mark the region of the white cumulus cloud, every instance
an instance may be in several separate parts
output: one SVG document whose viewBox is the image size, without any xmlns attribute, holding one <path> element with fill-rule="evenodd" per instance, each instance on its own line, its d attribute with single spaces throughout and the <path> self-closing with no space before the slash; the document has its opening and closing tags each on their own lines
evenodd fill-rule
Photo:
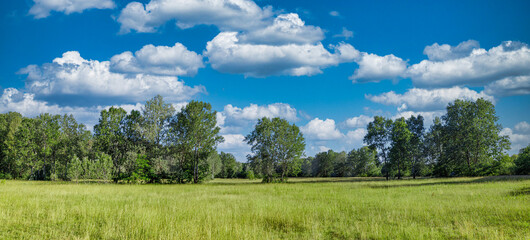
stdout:
<svg viewBox="0 0 530 240">
<path fill-rule="evenodd" d="M 110 65 L 110 70 L 114 72 L 131 73 L 140 73 L 160 75 L 172 75 L 176 76 L 189 75 L 194 75 L 197 73 L 198 69 L 204 67 L 202 60 L 202 56 L 192 51 L 189 51 L 185 46 L 180 43 L 176 43 L 173 47 L 163 46 L 146 45 L 134 53 L 128 51 L 121 54 L 116 55 L 111 58 Z"/>
<path fill-rule="evenodd" d="M 263 44 L 273 45 L 296 44 L 312 44 L 321 41 L 324 37 L 324 33 L 319 27 L 311 26 L 306 26 L 296 13 L 291 13 L 287 14 L 282 14 L 276 17 L 271 25 L 264 28 L 260 28 L 243 33 L 238 37 L 241 43 Z"/>
<path fill-rule="evenodd" d="M 517 123 L 514 128 L 517 132 L 524 133 L 530 133 L 530 124 L 528 122 L 524 121 Z"/>
<path fill-rule="evenodd" d="M 424 54 L 428 56 L 429 60 L 434 61 L 443 61 L 461 58 L 466 57 L 470 55 L 474 49 L 478 49 L 480 47 L 479 42 L 473 40 L 469 40 L 461 43 L 456 46 L 452 46 L 445 44 L 440 45 L 436 43 L 430 46 L 425 47 Z"/>
<path fill-rule="evenodd" d="M 52 63 L 46 63 L 41 66 L 31 65 L 21 70 L 20 74 L 27 74 L 26 85 L 26 89 L 38 97 L 58 97 L 63 96 L 86 97 L 85 101 L 89 102 L 99 97 L 106 98 L 114 98 L 126 101 L 143 101 L 148 96 L 162 95 L 169 101 L 177 101 L 189 99 L 196 94 L 204 91 L 204 87 L 200 86 L 190 87 L 186 85 L 176 77 L 172 76 L 158 76 L 146 74 L 127 74 L 117 73 L 110 71 L 110 61 L 87 60 L 81 57 L 78 51 L 71 51 L 63 54 L 62 57 L 54 59 Z"/>
<path fill-rule="evenodd" d="M 305 137 L 309 139 L 324 140 L 334 140 L 342 138 L 343 134 L 336 128 L 335 121 L 331 119 L 322 120 L 318 118 L 315 118 L 300 128 Z"/>
<path fill-rule="evenodd" d="M 226 105 L 222 111 L 218 112 L 216 117 L 218 122 L 218 126 L 221 127 L 221 132 L 228 133 L 240 132 L 244 128 L 255 123 L 259 119 L 264 117 L 271 118 L 278 117 L 294 122 L 298 121 L 297 110 L 288 104 L 282 103 L 276 103 L 272 104 L 264 105 L 251 104 L 248 106 L 242 108 L 234 106 L 231 104 Z"/>
<path fill-rule="evenodd" d="M 80 13 L 88 9 L 112 9 L 116 7 L 116 6 L 113 0 L 34 0 L 34 5 L 29 9 L 29 14 L 33 15 L 36 19 L 45 18 L 49 16 L 51 11 L 63 12 L 67 15 L 73 13 Z"/>
<path fill-rule="evenodd" d="M 530 75 L 525 75 L 527 76 L 522 76 L 508 77 L 501 80 L 496 81 L 485 86 L 484 92 L 491 95 L 500 96 L 526 95 L 530 94 Z"/>
<path fill-rule="evenodd" d="M 277 46 L 273 45 L 241 43 L 237 32 L 222 32 L 212 40 L 208 42 L 204 55 L 207 56 L 212 67 L 220 72 L 242 74 L 248 76 L 263 77 L 273 75 L 292 75 L 290 76 L 314 75 L 322 72 L 321 69 L 341 63 L 351 61 L 359 55 L 358 51 L 348 44 L 342 43 L 333 47 L 336 53 L 330 53 L 321 43 L 311 44 L 289 44 Z"/>
<path fill-rule="evenodd" d="M 530 134 L 526 133 L 526 134 L 522 133 L 518 133 L 514 132 L 511 128 L 505 128 L 501 130 L 500 135 L 506 135 L 508 136 L 511 143 L 511 150 L 510 152 L 514 153 L 518 153 L 520 149 L 524 148 L 530 144 Z"/>
<path fill-rule="evenodd" d="M 440 51 L 441 46 L 429 46 L 434 49 L 426 50 L 430 58 L 437 60 L 424 60 L 409 67 L 406 76 L 411 78 L 413 82 L 416 86 L 422 86 L 437 87 L 461 85 L 483 86 L 489 83 L 506 78 L 526 75 L 530 75 L 530 50 L 526 44 L 512 41 L 506 41 L 500 45 L 487 50 L 480 48 L 476 48 L 475 44 L 465 42 L 455 48 L 464 44 L 463 51 L 457 51 L 451 47 L 446 51 Z M 468 55 L 464 56 L 466 52 Z"/>
<path fill-rule="evenodd" d="M 344 123 L 347 127 L 352 128 L 357 128 L 366 127 L 372 120 L 373 122 L 373 117 L 370 117 L 365 115 L 361 115 L 359 116 L 353 117 L 346 120 Z"/>
<path fill-rule="evenodd" d="M 348 133 L 345 135 L 346 141 L 346 142 L 354 147 L 360 147 L 364 145 L 363 140 L 367 133 L 367 132 L 366 128 L 357 128 L 357 129 L 346 132 Z"/>
<path fill-rule="evenodd" d="M 361 57 L 358 59 L 356 61 L 359 67 L 350 78 L 352 80 L 355 82 L 377 82 L 388 79 L 393 80 L 400 78 L 406 72 L 407 68 L 407 62 L 398 57 L 397 57 L 392 54 L 384 56 L 379 56 L 375 54 L 363 53 Z"/>
<path fill-rule="evenodd" d="M 493 97 L 488 95 L 483 92 L 479 92 L 466 88 L 456 86 L 451 88 L 431 89 L 425 89 L 415 88 L 409 89 L 405 94 L 398 94 L 393 91 L 387 92 L 380 95 L 366 95 L 366 98 L 374 102 L 389 105 L 399 106 L 401 111 L 407 110 L 433 110 L 444 109 L 451 102 L 457 99 L 474 100 L 482 98 L 492 101 L 494 101 Z"/>
<path fill-rule="evenodd" d="M 133 30 L 140 32 L 154 32 L 160 26 L 169 21 L 174 20 L 177 26 L 184 29 L 203 24 L 216 26 L 222 30 L 239 30 L 252 29 L 265 24 L 264 21 L 272 15 L 272 11 L 269 7 L 261 8 L 254 2 L 249 0 L 152 0 L 146 4 L 138 2 L 131 2 L 122 10 L 117 20 L 121 25 L 121 33 L 127 33 Z"/>
</svg>

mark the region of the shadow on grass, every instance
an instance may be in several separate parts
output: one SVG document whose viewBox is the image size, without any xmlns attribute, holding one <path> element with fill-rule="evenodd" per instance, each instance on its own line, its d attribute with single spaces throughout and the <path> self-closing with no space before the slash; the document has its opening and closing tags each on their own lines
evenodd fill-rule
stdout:
<svg viewBox="0 0 530 240">
<path fill-rule="evenodd" d="M 519 196 L 530 195 L 530 187 L 527 187 L 523 188 L 510 192 L 510 195 L 513 196 Z"/>
<path fill-rule="evenodd" d="M 512 176 L 496 176 L 478 177 L 470 179 L 462 180 L 458 178 L 437 178 L 440 180 L 445 180 L 443 181 L 429 182 L 425 182 L 415 183 L 413 179 L 403 180 L 393 180 L 391 184 L 378 185 L 370 186 L 370 188 L 380 189 L 383 188 L 388 188 L 411 187 L 427 186 L 440 185 L 450 185 L 469 184 L 476 183 L 499 182 L 505 182 L 526 180 L 530 180 L 530 175 L 516 175 Z M 437 179 L 436 177 L 431 179 Z"/>
</svg>

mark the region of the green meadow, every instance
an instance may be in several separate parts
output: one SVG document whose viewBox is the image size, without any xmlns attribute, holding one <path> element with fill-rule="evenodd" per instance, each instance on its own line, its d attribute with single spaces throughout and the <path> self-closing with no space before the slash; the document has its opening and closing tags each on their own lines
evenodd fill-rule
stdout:
<svg viewBox="0 0 530 240">
<path fill-rule="evenodd" d="M 186 184 L 176 185 L 136 185 L 93 183 L 27 181 L 0 181 L 0 239 L 530 239 L 530 176 L 522 177 L 497 177 L 400 180 L 386 181 L 382 178 L 291 178 L 288 183 L 261 184 L 260 180 L 220 179 L 197 185 Z"/>
</svg>

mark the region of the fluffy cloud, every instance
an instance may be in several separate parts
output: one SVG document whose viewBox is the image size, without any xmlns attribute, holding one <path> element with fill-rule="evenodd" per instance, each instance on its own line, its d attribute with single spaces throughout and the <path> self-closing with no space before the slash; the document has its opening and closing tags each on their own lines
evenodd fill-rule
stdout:
<svg viewBox="0 0 530 240">
<path fill-rule="evenodd" d="M 367 130 L 364 128 L 357 128 L 357 129 L 350 131 L 349 130 L 345 137 L 347 143 L 354 146 L 355 147 L 359 147 L 363 146 L 363 140 L 367 133 Z"/>
<path fill-rule="evenodd" d="M 28 75 L 26 81 L 26 89 L 30 92 L 34 93 L 37 97 L 50 98 L 67 97 L 79 99 L 85 97 L 84 101 L 89 102 L 98 98 L 115 99 L 119 99 L 123 101 L 136 101 L 145 100 L 146 96 L 152 96 L 160 94 L 166 97 L 168 101 L 187 100 L 196 94 L 205 91 L 202 86 L 191 87 L 187 86 L 177 78 L 172 76 L 157 76 L 145 74 L 135 74 L 133 75 L 110 72 L 110 61 L 87 60 L 82 58 L 78 52 L 74 51 L 70 51 L 63 54 L 61 58 L 54 59 L 52 63 L 46 63 L 41 66 L 31 65 L 21 70 L 20 73 Z"/>
<path fill-rule="evenodd" d="M 415 88 L 409 89 L 405 94 L 397 94 L 393 91 L 387 92 L 380 95 L 373 96 L 371 95 L 366 95 L 366 98 L 374 102 L 389 105 L 399 106 L 399 110 L 402 111 L 407 109 L 416 110 L 428 110 L 445 109 L 448 103 L 452 102 L 457 99 L 475 100 L 481 97 L 494 102 L 494 98 L 482 92 L 479 93 L 473 90 L 467 88 L 457 87 L 450 88 L 432 89 L 433 90 Z"/>
<path fill-rule="evenodd" d="M 226 134 L 221 136 L 225 137 L 224 138 L 224 142 L 220 143 L 217 147 L 221 150 L 227 150 L 243 148 L 248 148 L 248 144 L 244 142 L 245 137 L 243 135 L 239 134 Z"/>
<path fill-rule="evenodd" d="M 260 106 L 256 104 L 250 104 L 249 106 L 242 108 L 236 107 L 230 104 L 225 106 L 222 112 L 218 112 L 217 115 L 218 126 L 220 126 L 223 133 L 230 133 L 239 131 L 251 124 L 253 124 L 259 119 L 265 117 L 271 118 L 280 117 L 292 122 L 298 121 L 297 110 L 288 104 L 282 103 L 273 103 L 275 104 L 264 105 Z"/>
<path fill-rule="evenodd" d="M 88 9 L 111 9 L 116 7 L 115 3 L 111 0 L 33 0 L 35 4 L 31 8 L 28 13 L 35 16 L 34 17 L 38 19 L 45 18 L 49 16 L 51 11 L 63 12 L 67 15 L 73 13 L 80 13 Z"/>
<path fill-rule="evenodd" d="M 528 122 L 524 121 L 517 123 L 514 128 L 517 132 L 524 133 L 530 133 L 530 124 Z"/>
<path fill-rule="evenodd" d="M 372 120 L 373 122 L 373 117 L 370 117 L 365 115 L 361 115 L 359 116 L 347 119 L 344 123 L 345 126 L 351 128 L 357 128 L 366 127 Z"/>
<path fill-rule="evenodd" d="M 389 79 L 398 79 L 406 72 L 407 68 L 407 62 L 398 57 L 397 57 L 392 54 L 384 56 L 380 56 L 373 54 L 363 53 L 361 57 L 355 61 L 358 63 L 359 67 L 350 78 L 352 80 L 355 82 L 378 82 L 382 80 Z"/>
<path fill-rule="evenodd" d="M 129 3 L 121 12 L 117 20 L 121 25 L 121 33 L 127 33 L 133 30 L 140 32 L 154 32 L 156 28 L 171 20 L 175 20 L 178 27 L 183 28 L 189 28 L 194 26 L 203 24 L 216 26 L 222 30 L 239 30 L 252 29 L 265 24 L 263 20 L 268 18 L 272 15 L 272 11 L 269 7 L 261 9 L 255 2 L 248 0 L 210 0 L 206 1 L 202 0 L 152 0 L 146 4 L 135 2 Z"/>
<path fill-rule="evenodd" d="M 335 121 L 331 119 L 322 120 L 318 118 L 315 118 L 300 128 L 305 137 L 309 139 L 322 140 L 334 140 L 342 138 L 343 134 L 336 128 Z"/>
<path fill-rule="evenodd" d="M 319 27 L 311 26 L 306 26 L 296 13 L 291 13 L 287 14 L 282 14 L 276 17 L 271 25 L 244 33 L 238 36 L 239 41 L 243 43 L 276 45 L 291 44 L 309 44 L 321 41 L 324 37 L 324 33 Z"/>
<path fill-rule="evenodd" d="M 218 146 L 218 150 L 224 152 L 233 154 L 236 158 L 237 161 L 244 162 L 246 161 L 246 156 L 250 154 L 251 154 L 251 146 L 244 142 L 244 136 L 240 134 L 226 134 L 221 136 L 225 137 L 224 138 L 224 142 L 219 144 Z"/>
<path fill-rule="evenodd" d="M 359 55 L 359 52 L 350 45 L 342 43 L 333 47 L 336 53 L 331 53 L 323 47 L 322 43 L 312 44 L 288 44 L 279 46 L 259 44 L 240 43 L 238 33 L 234 32 L 222 32 L 212 40 L 208 42 L 204 55 L 207 56 L 212 67 L 220 72 L 242 74 L 249 76 L 261 77 L 273 75 L 290 75 L 294 76 L 313 75 L 323 72 L 320 69 L 341 63 L 351 61 Z"/>
<path fill-rule="evenodd" d="M 456 46 L 452 46 L 445 44 L 440 45 L 436 43 L 430 46 L 425 47 L 424 54 L 428 56 L 429 60 L 434 61 L 443 61 L 461 58 L 466 57 L 470 55 L 474 49 L 478 49 L 480 46 L 478 42 L 474 40 L 469 40 L 463 42 Z"/>
<path fill-rule="evenodd" d="M 224 108 L 223 114 L 231 118 L 237 119 L 252 120 L 256 120 L 265 117 L 271 118 L 276 117 L 281 117 L 289 121 L 298 121 L 296 109 L 292 107 L 288 104 L 282 103 L 276 103 L 263 106 L 259 106 L 255 104 L 250 104 L 250 106 L 242 108 L 235 107 L 230 104 L 226 105 Z"/>
<path fill-rule="evenodd" d="M 526 95 L 530 94 L 530 75 L 525 76 L 520 76 L 504 78 L 504 79 L 496 81 L 485 86 L 484 92 L 491 95 L 500 96 Z"/>
<path fill-rule="evenodd" d="M 518 153 L 519 150 L 529 145 L 530 143 L 530 134 L 518 133 L 514 132 L 511 128 L 505 128 L 501 130 L 500 135 L 506 135 L 509 137 L 511 144 L 511 153 Z"/>
<path fill-rule="evenodd" d="M 202 56 L 192 51 L 188 51 L 186 47 L 180 43 L 176 43 L 173 47 L 161 46 L 147 45 L 134 53 L 134 54 L 128 51 L 112 57 L 110 63 L 110 70 L 114 72 L 129 73 L 140 73 L 160 75 L 173 75 L 177 76 L 188 75 L 195 75 L 200 67 L 204 67 L 202 60 Z"/>
<path fill-rule="evenodd" d="M 407 71 L 406 76 L 410 77 L 416 86 L 444 86 L 465 85 L 482 86 L 494 81 L 506 78 L 526 75 L 530 75 L 530 50 L 526 44 L 518 42 L 507 41 L 498 46 L 487 50 L 480 48 L 476 48 L 477 43 L 467 41 L 456 47 L 439 46 L 436 44 L 425 49 L 429 57 L 437 60 L 424 60 L 417 64 L 412 65 Z M 469 52 L 467 56 L 464 55 Z"/>
</svg>

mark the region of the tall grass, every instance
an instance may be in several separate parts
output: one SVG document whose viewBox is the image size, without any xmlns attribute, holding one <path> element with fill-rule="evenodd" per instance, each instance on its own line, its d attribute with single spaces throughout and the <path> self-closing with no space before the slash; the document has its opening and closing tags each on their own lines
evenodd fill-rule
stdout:
<svg viewBox="0 0 530 240">
<path fill-rule="evenodd" d="M 241 180 L 216 180 L 202 185 L 139 185 L 83 184 L 52 182 L 7 181 L 0 183 L 0 239 L 283 239 L 287 238 L 294 239 L 530 239 L 530 178 L 467 178 L 388 181 L 377 178 L 357 178 L 291 179 L 285 184 L 261 184 L 257 181 Z"/>
</svg>

